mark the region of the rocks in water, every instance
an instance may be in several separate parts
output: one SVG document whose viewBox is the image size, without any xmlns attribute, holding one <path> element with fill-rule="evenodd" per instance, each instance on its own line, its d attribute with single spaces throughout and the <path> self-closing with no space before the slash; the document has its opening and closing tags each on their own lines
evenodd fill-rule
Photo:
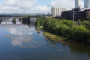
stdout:
<svg viewBox="0 0 90 60">
<path fill-rule="evenodd" d="M 9 35 L 6 36 L 9 37 Z"/>
<path fill-rule="evenodd" d="M 42 41 L 38 42 L 41 43 L 41 42 Z"/>
</svg>

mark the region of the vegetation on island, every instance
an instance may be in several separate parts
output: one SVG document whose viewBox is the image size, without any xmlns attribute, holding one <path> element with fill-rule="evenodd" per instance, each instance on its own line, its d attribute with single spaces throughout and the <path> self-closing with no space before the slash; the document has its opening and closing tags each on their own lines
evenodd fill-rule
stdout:
<svg viewBox="0 0 90 60">
<path fill-rule="evenodd" d="M 2 21 L 0 18 L 0 25 Z"/>
<path fill-rule="evenodd" d="M 30 20 L 31 16 L 27 15 L 29 16 L 22 16 L 27 18 L 23 18 L 22 21 L 23 24 L 30 24 Z"/>
<path fill-rule="evenodd" d="M 36 24 L 35 22 L 36 27 L 38 27 L 42 26 L 44 30 L 48 31 L 49 32 L 58 35 L 56 36 L 61 36 L 65 38 L 67 39 L 65 40 L 69 40 L 77 42 L 88 45 L 90 45 L 90 22 L 85 20 L 86 21 L 81 21 L 77 20 L 79 21 L 75 21 L 63 19 L 47 18 L 49 19 L 41 18 L 37 18 Z"/>
<path fill-rule="evenodd" d="M 16 18 L 14 17 L 12 21 L 13 24 L 16 24 Z"/>
</svg>

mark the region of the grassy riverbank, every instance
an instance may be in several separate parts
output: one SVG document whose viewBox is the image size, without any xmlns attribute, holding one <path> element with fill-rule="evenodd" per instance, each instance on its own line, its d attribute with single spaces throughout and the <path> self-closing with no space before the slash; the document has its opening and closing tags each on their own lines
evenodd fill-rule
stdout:
<svg viewBox="0 0 90 60">
<path fill-rule="evenodd" d="M 90 46 L 88 46 L 84 44 L 79 43 L 71 40 L 68 40 L 68 39 L 61 36 L 56 35 L 48 32 L 43 32 L 43 35 L 53 41 L 58 42 L 64 43 L 72 45 L 77 45 L 82 47 L 86 47 L 90 48 Z"/>
<path fill-rule="evenodd" d="M 63 42 L 67 39 L 66 38 L 59 36 L 56 35 L 48 32 L 44 32 L 43 35 L 48 38 L 52 40 L 53 41 L 55 41 L 58 42 L 56 41 Z"/>
<path fill-rule="evenodd" d="M 41 26 L 39 27 L 34 27 L 37 29 L 43 29 L 43 27 Z"/>
</svg>

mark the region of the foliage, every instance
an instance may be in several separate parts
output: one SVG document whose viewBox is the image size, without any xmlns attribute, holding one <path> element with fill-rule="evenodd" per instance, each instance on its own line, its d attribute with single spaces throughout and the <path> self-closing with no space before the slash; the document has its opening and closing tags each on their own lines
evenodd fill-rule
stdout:
<svg viewBox="0 0 90 60">
<path fill-rule="evenodd" d="M 59 33 L 61 36 L 66 37 L 69 35 L 70 27 L 64 24 L 63 24 L 59 27 L 59 31 L 62 33 Z"/>
<path fill-rule="evenodd" d="M 90 29 L 90 22 L 88 21 L 82 21 L 82 24 L 85 28 Z"/>
<path fill-rule="evenodd" d="M 27 17 L 22 19 L 22 23 L 25 24 L 30 24 L 30 17 L 32 17 L 28 15 Z"/>
<path fill-rule="evenodd" d="M 89 31 L 90 27 L 90 22 L 88 21 L 79 21 L 81 20 L 74 22 L 71 20 L 61 19 L 59 20 L 54 18 L 50 18 L 46 19 L 47 18 L 42 18 L 38 17 L 36 23 L 35 21 L 36 26 L 41 27 L 39 26 L 43 26 L 43 29 L 47 30 L 49 32 L 56 34 L 60 36 L 62 36 L 70 40 L 71 40 L 81 43 L 86 42 L 84 43 L 90 44 L 90 29 Z M 79 23 L 80 23 L 80 24 L 79 25 Z"/>
<path fill-rule="evenodd" d="M 16 24 L 16 18 L 14 17 L 12 21 L 13 24 Z"/>
<path fill-rule="evenodd" d="M 88 40 L 87 42 L 90 46 L 90 29 L 88 35 Z"/>
<path fill-rule="evenodd" d="M 88 31 L 85 27 L 81 26 L 77 26 L 79 25 L 72 27 L 71 31 L 72 35 L 71 35 L 73 39 L 74 40 L 78 42 L 88 42 L 86 41 L 88 38 Z"/>
<path fill-rule="evenodd" d="M 0 25 L 2 21 L 0 18 Z"/>
</svg>

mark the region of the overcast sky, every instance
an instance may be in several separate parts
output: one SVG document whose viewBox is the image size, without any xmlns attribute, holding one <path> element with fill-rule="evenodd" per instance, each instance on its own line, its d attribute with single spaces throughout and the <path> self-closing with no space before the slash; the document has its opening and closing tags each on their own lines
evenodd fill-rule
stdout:
<svg viewBox="0 0 90 60">
<path fill-rule="evenodd" d="M 68 9 L 66 10 L 72 9 L 75 5 L 75 0 L 0 0 L 0 13 L 47 13 L 51 11 L 51 7 L 65 7 Z M 81 7 L 85 7 L 84 6 L 83 0 L 81 0 Z"/>
</svg>

